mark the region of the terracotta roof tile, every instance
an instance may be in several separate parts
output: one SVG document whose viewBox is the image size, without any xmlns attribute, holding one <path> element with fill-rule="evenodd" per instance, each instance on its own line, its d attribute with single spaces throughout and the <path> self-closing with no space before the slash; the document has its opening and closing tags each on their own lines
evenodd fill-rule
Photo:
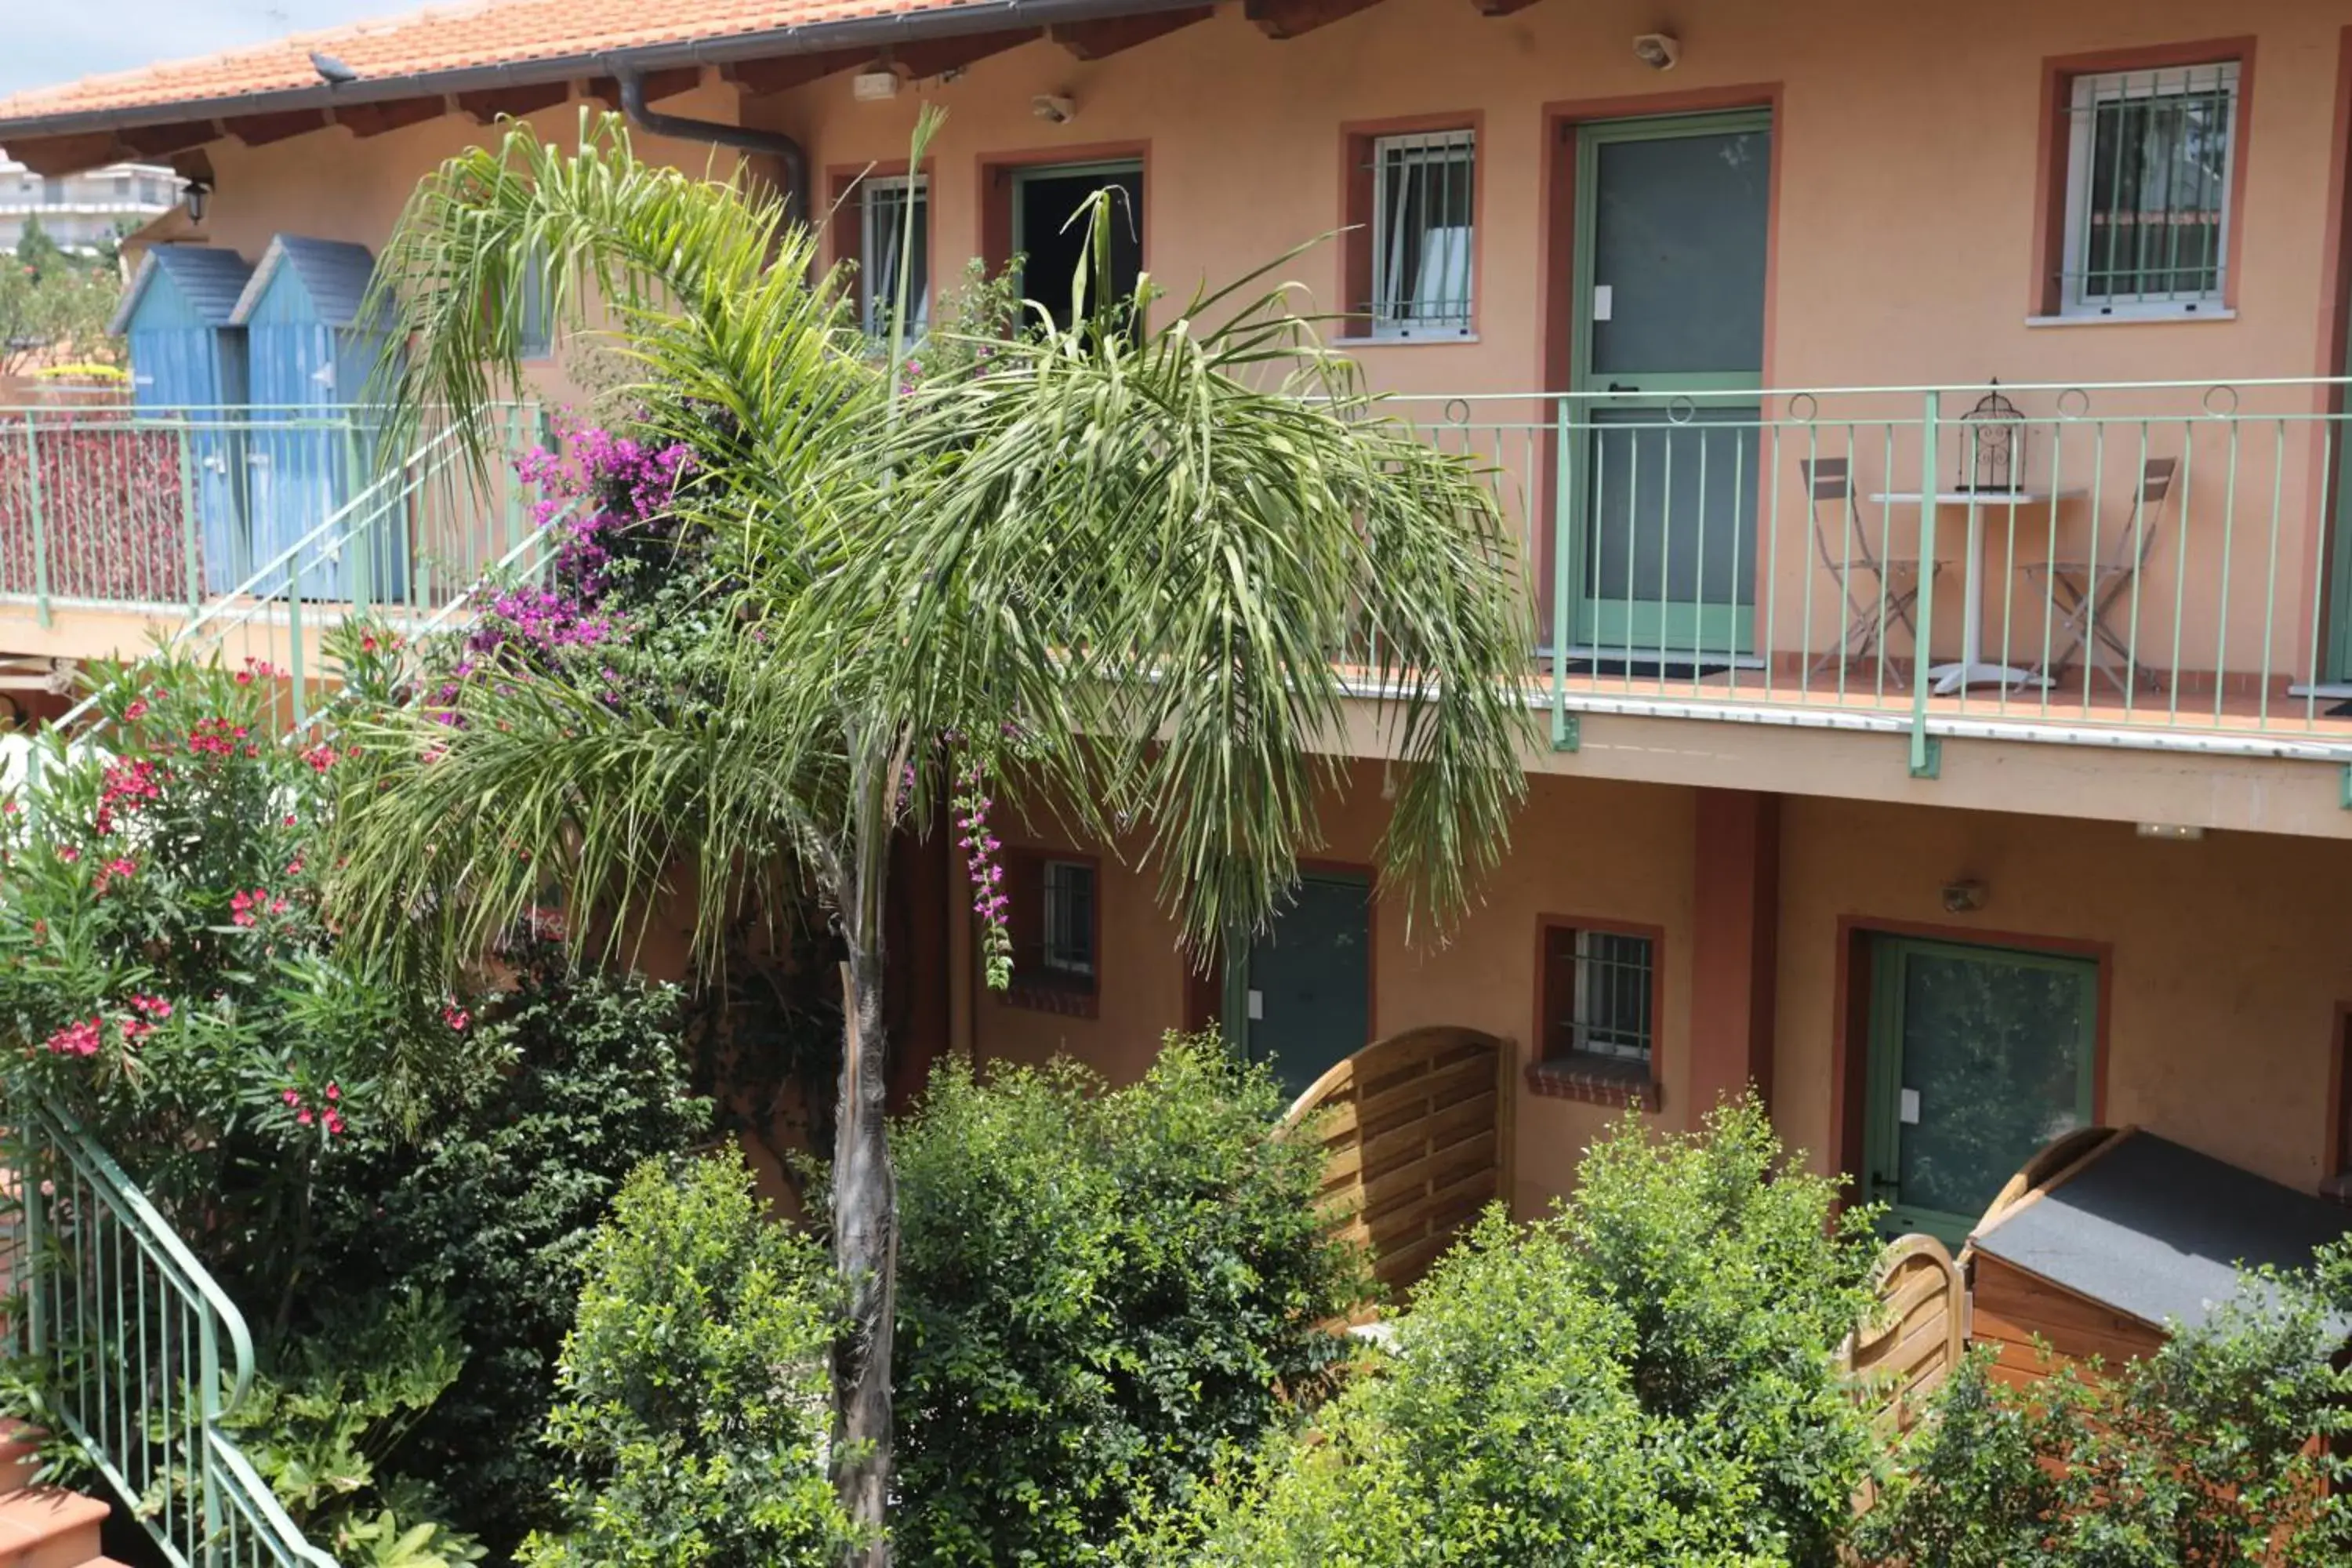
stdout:
<svg viewBox="0 0 2352 1568">
<path fill-rule="evenodd" d="M 196 58 L 165 62 L 0 98 L 0 123 L 195 103 L 321 86 L 308 56 L 314 50 L 331 55 L 356 70 L 362 80 L 445 72 L 673 44 L 713 42 L 814 24 L 955 8 L 971 0 L 478 0 L 299 35 Z"/>
</svg>

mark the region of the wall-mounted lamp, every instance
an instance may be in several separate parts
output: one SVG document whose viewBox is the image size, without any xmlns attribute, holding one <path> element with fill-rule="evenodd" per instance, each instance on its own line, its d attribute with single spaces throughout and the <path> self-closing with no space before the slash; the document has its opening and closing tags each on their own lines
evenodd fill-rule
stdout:
<svg viewBox="0 0 2352 1568">
<path fill-rule="evenodd" d="M 2175 841 L 2200 841 L 2205 836 L 2205 829 L 2200 825 L 2143 822 L 2137 825 L 2137 835 L 2142 838 Z"/>
<path fill-rule="evenodd" d="M 1985 883 L 1974 880 L 1961 880 L 1946 884 L 1941 890 L 1943 909 L 1949 913 L 1964 913 L 1982 910 L 1988 900 L 1989 893 Z"/>
<path fill-rule="evenodd" d="M 1033 114 L 1042 121 L 1055 124 L 1068 123 L 1076 115 L 1076 104 L 1069 96 L 1058 94 L 1041 94 L 1032 99 Z"/>
<path fill-rule="evenodd" d="M 204 221 L 214 185 L 209 179 L 199 177 L 187 180 L 184 194 L 184 202 L 191 222 L 200 224 Z"/>
<path fill-rule="evenodd" d="M 1638 36 L 1633 41 L 1633 54 L 1639 61 L 1655 70 L 1664 71 L 1673 68 L 1679 59 L 1680 45 L 1676 36 L 1666 32 L 1654 32 Z"/>
<path fill-rule="evenodd" d="M 852 78 L 853 100 L 860 102 L 881 101 L 896 98 L 902 81 L 893 66 L 883 65 L 858 73 Z"/>
</svg>

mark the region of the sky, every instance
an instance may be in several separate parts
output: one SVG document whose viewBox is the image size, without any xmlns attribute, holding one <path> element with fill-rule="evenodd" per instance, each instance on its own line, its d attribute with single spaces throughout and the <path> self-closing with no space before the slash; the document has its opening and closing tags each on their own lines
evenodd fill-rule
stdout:
<svg viewBox="0 0 2352 1568">
<path fill-rule="evenodd" d="M 171 58 L 206 54 L 281 36 L 422 7 L 426 0 L 0 0 L 0 95 Z"/>
</svg>

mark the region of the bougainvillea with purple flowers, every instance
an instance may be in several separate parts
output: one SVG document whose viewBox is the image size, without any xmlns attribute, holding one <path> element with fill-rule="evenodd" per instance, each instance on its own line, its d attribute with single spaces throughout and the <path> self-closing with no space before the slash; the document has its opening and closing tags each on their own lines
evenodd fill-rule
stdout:
<svg viewBox="0 0 2352 1568">
<path fill-rule="evenodd" d="M 682 443 L 651 443 L 597 426 L 559 422 L 552 444 L 526 452 L 514 465 L 519 478 L 537 491 L 531 509 L 535 524 L 559 529 L 561 540 L 545 583 L 485 588 L 477 618 L 464 640 L 464 655 L 449 668 L 451 680 L 460 681 L 482 668 L 520 664 L 547 673 L 560 668 L 567 652 L 625 641 L 632 633 L 625 605 L 643 594 L 645 569 L 675 567 L 681 541 L 671 508 L 680 484 L 695 465 L 691 448 Z M 437 700 L 454 709 L 459 693 L 445 689 Z"/>
</svg>

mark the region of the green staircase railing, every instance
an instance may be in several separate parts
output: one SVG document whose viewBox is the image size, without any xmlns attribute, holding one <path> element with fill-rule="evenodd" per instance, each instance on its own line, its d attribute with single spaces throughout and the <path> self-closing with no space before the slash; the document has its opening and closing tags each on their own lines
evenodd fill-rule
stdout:
<svg viewBox="0 0 2352 1568">
<path fill-rule="evenodd" d="M 7 1162 L 19 1182 L 3 1257 L 16 1289 L 10 1331 L 46 1392 L 52 1410 L 176 1568 L 253 1564 L 332 1568 L 335 1559 L 306 1541 L 223 1426 L 248 1392 L 255 1372 L 251 1336 L 242 1314 L 125 1173 L 69 1115 L 53 1104 L 37 1101 L 17 1110 Z"/>
<path fill-rule="evenodd" d="M 0 1168 L 0 1340 L 30 1363 L 64 1425 L 175 1568 L 254 1564 L 332 1568 L 334 1559 L 304 1539 L 226 1427 L 255 1376 L 252 1338 L 239 1310 L 107 1151 L 59 1105 L 37 1098 L 11 1111 Z M 462 616 L 484 581 L 535 578 L 551 564 L 568 512 L 529 527 L 520 495 L 509 490 L 503 509 L 475 502 L 488 527 L 468 522 L 467 458 L 454 429 L 443 429 L 252 574 L 235 592 L 216 597 L 168 637 L 150 658 L 207 654 L 268 659 L 291 685 L 293 733 L 311 726 L 333 702 L 334 688 L 319 658 L 316 634 L 344 616 L 373 613 L 415 638 Z M 510 409 L 498 413 L 509 436 L 537 432 L 536 416 Z M 97 740 L 89 700 L 58 722 Z M 366 562 L 399 563 L 397 590 L 388 578 L 345 568 Z M 504 546 L 429 554 L 437 537 Z M 331 597 L 304 587 L 328 571 L 342 573 Z M 31 752 L 36 797 L 42 751 Z"/>
</svg>

